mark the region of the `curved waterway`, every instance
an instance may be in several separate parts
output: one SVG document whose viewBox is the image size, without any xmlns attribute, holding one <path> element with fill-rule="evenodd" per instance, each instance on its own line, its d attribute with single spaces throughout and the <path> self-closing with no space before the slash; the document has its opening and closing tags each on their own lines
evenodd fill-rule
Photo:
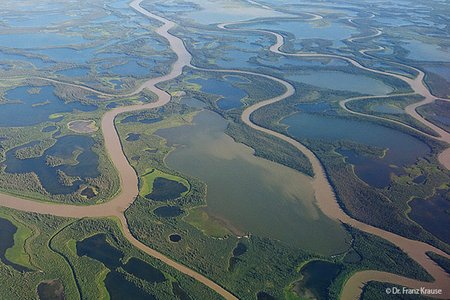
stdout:
<svg viewBox="0 0 450 300">
<path fill-rule="evenodd" d="M 0 194 L 0 205 L 24 211 L 67 217 L 98 217 L 115 216 L 120 220 L 124 236 L 135 246 L 148 254 L 211 288 L 226 299 L 237 299 L 234 295 L 201 274 L 173 260 L 138 241 L 130 232 L 124 212 L 134 200 L 138 193 L 138 180 L 134 169 L 129 165 L 121 147 L 121 143 L 114 124 L 115 117 L 121 113 L 153 108 L 161 106 L 169 102 L 171 98 L 168 93 L 155 87 L 159 83 L 173 79 L 182 73 L 183 67 L 190 66 L 191 56 L 180 39 L 167 32 L 177 24 L 144 10 L 139 4 L 144 0 L 135 0 L 130 3 L 130 7 L 150 18 L 160 21 L 163 25 L 155 31 L 168 40 L 171 48 L 177 54 L 177 60 L 173 65 L 170 73 L 161 77 L 150 79 L 132 93 L 137 93 L 146 88 L 158 96 L 158 100 L 153 103 L 116 108 L 106 113 L 103 118 L 101 124 L 105 141 L 105 146 L 113 163 L 116 167 L 121 181 L 121 190 L 112 200 L 107 203 L 91 206 L 60 205 L 23 199 L 10 195 Z M 259 126 L 251 121 L 250 116 L 260 108 L 285 99 L 294 94 L 295 90 L 293 86 L 287 82 L 271 76 L 233 70 L 209 70 L 213 71 L 227 71 L 231 73 L 254 74 L 268 78 L 284 85 L 287 90 L 282 95 L 260 102 L 247 108 L 242 115 L 242 119 L 246 124 L 254 129 L 277 137 L 291 144 L 306 155 L 311 162 L 315 175 L 311 182 L 314 192 L 316 203 L 325 215 L 334 220 L 338 220 L 366 232 L 385 238 L 399 247 L 426 269 L 435 280 L 434 282 L 421 282 L 390 273 L 369 270 L 354 274 L 346 283 L 341 295 L 341 299 L 358 299 L 363 285 L 372 280 L 418 288 L 423 287 L 428 288 L 443 289 L 450 287 L 448 274 L 434 263 L 425 253 L 431 251 L 448 258 L 450 256 L 438 249 L 425 243 L 408 239 L 387 231 L 374 227 L 353 219 L 343 212 L 336 200 L 334 192 L 326 176 L 322 165 L 313 152 L 297 141 L 280 133 Z M 275 35 L 278 42 L 270 48 L 271 51 L 283 55 L 341 58 L 362 69 L 395 77 L 400 76 L 367 68 L 352 59 L 335 55 L 319 54 L 290 54 L 282 53 L 279 49 L 284 43 L 283 37 L 272 32 L 261 30 L 255 30 L 263 33 Z M 410 83 L 419 91 L 425 90 L 422 95 L 428 93 L 426 99 L 406 108 L 411 115 L 421 119 L 415 111 L 415 107 L 435 101 L 422 82 L 423 72 L 419 77 L 420 81 L 408 79 Z M 432 129 L 438 128 L 437 132 L 441 135 L 441 139 L 445 139 L 445 131 L 427 121 Z M 437 298 L 450 298 L 450 292 L 448 288 Z M 82 86 L 70 83 L 65 84 L 82 88 L 101 94 L 106 94 Z M 52 79 L 45 79 L 49 81 L 60 82 Z M 226 29 L 223 23 L 220 28 Z M 444 155 L 450 155 L 450 151 Z"/>
<path fill-rule="evenodd" d="M 334 191 L 329 183 L 324 169 L 321 163 L 314 153 L 302 144 L 291 138 L 275 131 L 259 126 L 251 121 L 251 115 L 260 108 L 275 103 L 293 95 L 296 89 L 290 84 L 279 79 L 275 80 L 281 83 L 286 87 L 286 91 L 283 95 L 257 103 L 245 109 L 241 117 L 244 123 L 255 129 L 277 137 L 291 144 L 306 155 L 311 162 L 315 176 L 312 183 L 315 190 L 316 201 L 324 213 L 328 216 L 366 232 L 379 236 L 395 244 L 417 262 L 434 278 L 435 282 L 422 282 L 390 273 L 370 270 L 355 273 L 346 283 L 341 294 L 341 299 L 359 299 L 364 285 L 371 281 L 388 282 L 394 284 L 415 288 L 442 289 L 442 293 L 434 296 L 438 298 L 446 299 L 450 297 L 450 280 L 449 275 L 426 255 L 428 251 L 439 253 L 445 257 L 450 257 L 443 251 L 423 242 L 412 240 L 353 219 L 342 210 L 337 201 Z M 337 55 L 310 53 L 286 53 L 279 50 L 284 44 L 284 38 L 279 34 L 266 30 L 254 29 L 250 31 L 276 36 L 276 43 L 270 47 L 270 51 L 280 55 L 304 57 L 331 58 L 342 59 L 361 69 L 375 73 L 394 77 L 402 80 L 409 84 L 415 93 L 422 95 L 425 99 L 406 107 L 406 112 L 439 134 L 438 140 L 450 143 L 450 134 L 442 129 L 421 117 L 416 111 L 416 107 L 433 102 L 436 98 L 429 91 L 423 82 L 425 74 L 417 69 L 418 75 L 414 80 L 400 75 L 367 68 L 353 59 Z M 448 148 L 438 156 L 441 163 L 450 170 L 450 148 Z M 244 29 L 228 29 L 227 25 L 235 25 L 240 23 L 218 24 L 219 28 L 227 30 L 236 30 L 249 31 Z"/>
<path fill-rule="evenodd" d="M 348 248 L 349 236 L 339 223 L 326 217 L 315 204 L 314 193 L 311 184 L 311 178 L 292 169 L 255 156 L 253 149 L 236 142 L 224 133 L 229 123 L 218 114 L 206 110 L 199 113 L 194 119 L 192 125 L 157 130 L 156 134 L 165 138 L 170 145 L 180 145 L 168 155 L 165 161 L 170 168 L 201 179 L 208 187 L 206 212 L 230 225 L 230 229 L 239 232 L 249 232 L 256 235 L 282 241 L 283 243 L 325 255 L 330 255 L 345 252 Z"/>
</svg>

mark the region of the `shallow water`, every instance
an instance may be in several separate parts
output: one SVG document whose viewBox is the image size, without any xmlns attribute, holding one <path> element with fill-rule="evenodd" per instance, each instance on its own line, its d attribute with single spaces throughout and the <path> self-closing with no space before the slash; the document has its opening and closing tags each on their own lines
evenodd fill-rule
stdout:
<svg viewBox="0 0 450 300">
<path fill-rule="evenodd" d="M 207 203 L 206 212 L 214 217 L 226 220 L 242 231 L 280 240 L 291 245 L 325 254 L 337 253 L 347 248 L 346 241 L 347 235 L 339 224 L 325 217 L 315 205 L 313 193 L 308 177 L 294 170 L 254 156 L 251 149 L 241 144 L 236 143 L 228 136 L 223 133 L 228 123 L 217 114 L 204 110 L 195 117 L 193 126 L 185 126 L 169 129 L 158 130 L 157 134 L 167 139 L 170 144 L 181 144 L 166 159 L 168 166 L 179 171 L 201 179 L 208 185 Z"/>
<path fill-rule="evenodd" d="M 378 95 L 382 95 L 387 94 L 393 91 L 393 88 L 387 85 L 381 81 L 364 75 L 351 74 L 338 71 L 316 71 L 314 72 L 287 76 L 288 79 L 302 83 L 304 83 L 323 88 L 341 91 L 349 91 L 363 94 Z"/>
<path fill-rule="evenodd" d="M 283 21 L 277 21 L 254 23 L 242 25 L 243 28 L 264 29 L 272 31 L 278 31 L 290 33 L 294 36 L 294 44 L 296 49 L 302 49 L 300 43 L 302 39 L 323 39 L 331 41 L 333 43 L 333 47 L 341 47 L 346 45 L 342 41 L 352 36 L 352 34 L 356 34 L 359 32 L 354 28 L 337 22 L 319 26 L 317 22 L 307 22 L 295 20 L 287 20 Z"/>
<path fill-rule="evenodd" d="M 436 45 L 415 40 L 409 40 L 406 45 L 402 45 L 402 47 L 409 51 L 407 58 L 418 61 L 437 61 L 450 62 L 450 51 L 441 49 L 438 45 Z"/>
</svg>

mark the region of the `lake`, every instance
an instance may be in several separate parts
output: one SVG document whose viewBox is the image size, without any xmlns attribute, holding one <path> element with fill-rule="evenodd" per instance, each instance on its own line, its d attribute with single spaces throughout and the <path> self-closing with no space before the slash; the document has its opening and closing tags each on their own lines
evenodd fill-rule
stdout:
<svg viewBox="0 0 450 300">
<path fill-rule="evenodd" d="M 213 78 L 204 79 L 202 78 L 198 78 L 189 81 L 189 82 L 201 85 L 201 91 L 210 94 L 220 95 L 222 98 L 216 101 L 216 103 L 219 108 L 223 110 L 229 110 L 234 108 L 238 108 L 242 106 L 241 100 L 248 95 L 246 92 L 232 85 L 229 80 L 221 80 Z"/>
<path fill-rule="evenodd" d="M 306 138 L 310 139 L 332 141 L 346 140 L 384 149 L 388 149 L 385 157 L 381 159 L 368 156 L 360 155 L 354 151 L 340 151 L 350 163 L 354 164 L 356 173 L 359 177 L 370 185 L 382 188 L 387 186 L 390 182 L 390 177 L 391 173 L 400 172 L 399 168 L 406 165 L 410 165 L 416 162 L 418 158 L 429 154 L 430 148 L 425 144 L 419 140 L 407 134 L 379 125 L 373 123 L 330 116 L 304 113 L 296 113 L 282 120 L 282 123 L 289 126 L 288 133 L 298 139 Z"/>
<path fill-rule="evenodd" d="M 322 88 L 340 91 L 347 91 L 372 95 L 383 95 L 391 93 L 394 89 L 381 81 L 365 75 L 352 74 L 339 71 L 316 71 L 312 72 L 306 72 L 302 74 L 289 75 L 285 77 L 290 80 L 315 86 Z"/>
<path fill-rule="evenodd" d="M 6 173 L 24 173 L 33 172 L 38 176 L 41 183 L 45 190 L 52 194 L 67 194 L 75 192 L 85 183 L 87 178 L 94 178 L 100 175 L 98 169 L 99 159 L 97 154 L 92 151 L 94 141 L 90 136 L 74 135 L 68 135 L 57 139 L 56 143 L 44 152 L 42 156 L 26 159 L 18 159 L 15 155 L 16 151 L 22 148 L 31 146 L 37 142 L 34 142 L 11 149 L 6 154 Z M 72 160 L 76 151 L 81 152 L 75 159 L 78 164 L 65 163 L 61 165 L 52 167 L 47 162 L 47 157 L 55 157 L 63 160 Z M 60 182 L 59 178 L 58 171 L 63 171 L 66 175 L 81 178 L 73 181 L 72 185 L 65 185 Z"/>
<path fill-rule="evenodd" d="M 48 120 L 50 115 L 57 113 L 71 112 L 76 110 L 83 111 L 93 111 L 97 109 L 97 107 L 93 105 L 85 105 L 79 102 L 75 102 L 65 103 L 54 94 L 54 86 L 41 86 L 37 87 L 29 86 L 22 86 L 6 91 L 5 98 L 9 101 L 0 105 L 0 127 L 17 127 L 35 125 Z"/>
<path fill-rule="evenodd" d="M 227 121 L 211 111 L 202 111 L 195 117 L 193 125 L 158 130 L 157 134 L 167 139 L 169 145 L 181 145 L 167 157 L 166 162 L 169 167 L 186 174 L 197 177 L 206 183 L 208 187 L 206 212 L 212 216 L 230 222 L 234 228 L 260 236 L 273 238 L 296 247 L 321 253 L 326 255 L 341 252 L 348 247 L 346 243 L 348 236 L 340 225 L 324 216 L 316 206 L 310 178 L 294 170 L 254 156 L 252 149 L 236 142 L 223 132 L 227 126 Z"/>
</svg>

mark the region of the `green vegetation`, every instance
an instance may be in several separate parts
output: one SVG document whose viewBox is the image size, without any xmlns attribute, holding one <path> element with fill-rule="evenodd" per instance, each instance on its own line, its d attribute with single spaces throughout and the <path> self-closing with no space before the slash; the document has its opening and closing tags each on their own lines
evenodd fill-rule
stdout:
<svg viewBox="0 0 450 300">
<path fill-rule="evenodd" d="M 381 98 L 375 99 L 364 99 L 353 101 L 347 103 L 347 107 L 353 111 L 376 116 L 401 122 L 405 124 L 409 125 L 419 130 L 432 135 L 437 136 L 437 133 L 432 130 L 423 124 L 404 112 L 394 113 L 383 113 L 378 111 L 374 111 L 374 108 L 378 106 L 383 106 L 389 108 L 390 106 L 392 110 L 398 110 L 400 111 L 410 104 L 417 102 L 423 99 L 423 97 L 416 95 L 411 96 L 403 96 L 393 97 L 386 99 Z"/>
<path fill-rule="evenodd" d="M 186 195 L 189 191 L 190 186 L 188 181 L 181 177 L 162 172 L 162 171 L 155 169 L 149 169 L 148 172 L 140 177 L 140 194 L 143 198 L 144 197 L 152 193 L 153 189 L 153 185 L 156 178 L 160 177 L 161 178 L 165 178 L 183 184 L 187 189 L 187 191 L 186 191 L 181 194 L 182 196 Z"/>
<path fill-rule="evenodd" d="M 208 213 L 204 211 L 203 207 L 196 207 L 189 210 L 187 216 L 182 219 L 194 227 L 195 227 L 206 235 L 213 237 L 228 237 L 231 233 L 222 223 L 221 221 L 213 218 Z"/>
<path fill-rule="evenodd" d="M 308 148 L 312 149 L 322 162 L 329 178 L 338 196 L 338 200 L 345 211 L 353 217 L 364 222 L 410 238 L 417 239 L 430 243 L 445 250 L 450 251 L 449 247 L 407 217 L 409 209 L 408 202 L 414 197 L 420 197 L 425 199 L 433 194 L 435 189 L 448 183 L 448 172 L 440 168 L 435 155 L 445 148 L 438 143 L 402 126 L 379 120 L 364 118 L 365 120 L 388 126 L 415 136 L 430 146 L 433 153 L 428 157 L 419 160 L 416 164 L 405 167 L 406 175 L 393 176 L 390 186 L 382 190 L 368 185 L 357 177 L 352 166 L 345 162 L 342 155 L 338 154 L 336 150 L 343 147 L 354 150 L 365 155 L 381 156 L 382 151 L 373 147 L 363 146 L 353 142 L 332 142 L 321 140 L 301 140 Z M 331 102 L 331 110 L 327 114 L 335 114 L 341 117 L 358 118 L 342 111 L 338 105 L 339 93 L 330 96 L 326 91 L 314 90 L 303 87 L 304 94 L 299 98 L 293 96 L 282 103 L 277 103 L 261 109 L 256 112 L 252 119 L 259 125 L 287 134 L 286 126 L 280 124 L 280 120 L 298 110 L 296 106 L 299 103 L 309 102 L 319 98 L 326 99 Z M 414 178 L 422 173 L 427 179 L 425 183 L 419 185 L 413 184 Z M 351 93 L 342 93 L 341 99 L 352 97 Z M 365 100 L 355 102 L 365 103 Z M 303 86 L 295 85 L 299 88 Z"/>
<path fill-rule="evenodd" d="M 450 126 L 448 120 L 450 120 L 450 103 L 445 101 L 439 100 L 434 101 L 436 102 L 422 106 L 417 109 L 420 114 L 427 120 L 440 127 L 450 133 Z"/>
<path fill-rule="evenodd" d="M 122 263 L 126 264 L 130 258 L 138 258 L 157 270 L 161 271 L 168 280 L 163 282 L 150 282 L 131 275 L 125 277 L 130 284 L 135 285 L 140 289 L 151 293 L 160 299 L 173 298 L 173 292 L 172 283 L 176 283 L 193 299 L 218 299 L 218 296 L 198 282 L 178 272 L 157 260 L 146 255 L 135 248 L 123 237 L 115 220 L 105 219 L 91 219 L 71 220 L 28 213 L 17 212 L 1 208 L 0 216 L 12 220 L 17 224 L 26 223 L 29 231 L 25 232 L 19 230 L 15 236 L 15 244 L 13 248 L 7 250 L 17 255 L 15 251 L 22 252 L 32 263 L 33 271 L 22 273 L 0 262 L 0 276 L 4 285 L 10 288 L 0 290 L 0 298 L 5 299 L 16 299 L 21 298 L 32 299 L 36 298 L 36 289 L 39 283 L 56 279 L 62 283 L 66 297 L 70 299 L 103 299 L 108 297 L 108 291 L 105 286 L 105 279 L 108 272 L 103 264 L 91 258 L 77 255 L 76 243 L 97 234 L 105 234 L 107 242 L 113 247 L 117 248 L 123 255 Z M 20 246 L 21 240 L 26 236 L 24 245 Z M 22 237 L 16 239 L 16 235 Z"/>
<path fill-rule="evenodd" d="M 27 245 L 27 240 L 31 238 L 33 234 L 32 230 L 22 223 L 21 224 L 18 220 L 0 210 L 0 217 L 5 218 L 11 222 L 18 229 L 14 235 L 14 245 L 10 248 L 6 250 L 5 257 L 11 262 L 22 266 L 28 269 L 33 270 L 35 266 L 31 266 L 30 257 L 26 249 Z"/>
<path fill-rule="evenodd" d="M 369 282 L 364 288 L 361 296 L 361 300 L 402 300 L 406 299 L 411 300 L 428 300 L 435 299 L 420 295 L 416 295 L 392 294 L 392 291 L 389 295 L 385 290 L 390 289 L 391 292 L 393 288 L 395 288 L 401 291 L 403 287 L 395 285 L 385 283 L 375 282 Z"/>
<path fill-rule="evenodd" d="M 448 273 L 450 273 L 450 259 L 444 257 L 433 252 L 428 252 L 427 255 L 433 260 Z"/>
</svg>

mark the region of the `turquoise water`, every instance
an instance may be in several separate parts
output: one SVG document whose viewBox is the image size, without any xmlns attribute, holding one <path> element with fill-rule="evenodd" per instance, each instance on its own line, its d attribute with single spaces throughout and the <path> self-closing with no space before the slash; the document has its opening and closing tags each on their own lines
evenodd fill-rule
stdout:
<svg viewBox="0 0 450 300">
<path fill-rule="evenodd" d="M 436 45 L 430 43 L 426 43 L 416 40 L 409 40 L 406 45 L 401 46 L 410 52 L 406 57 L 413 60 L 424 61 L 437 61 L 450 62 L 450 51 L 447 49 L 443 49 Z"/>
<path fill-rule="evenodd" d="M 351 74 L 338 71 L 316 71 L 308 73 L 293 75 L 288 75 L 287 79 L 323 88 L 341 91 L 347 91 L 372 95 L 383 95 L 392 92 L 394 89 L 381 81 L 364 75 Z"/>
<path fill-rule="evenodd" d="M 415 163 L 418 158 L 428 155 L 430 151 L 428 146 L 419 140 L 399 131 L 372 123 L 329 116 L 304 113 L 297 113 L 282 120 L 282 123 L 289 126 L 288 131 L 294 137 L 299 139 L 306 138 L 310 139 L 332 141 L 347 140 L 384 149 L 388 149 L 384 158 L 380 159 L 367 156 L 363 156 L 359 155 L 353 151 L 347 152 L 342 152 L 355 166 L 356 174 L 371 185 L 379 187 L 385 187 L 390 181 L 390 173 L 401 172 L 401 167 Z"/>
<path fill-rule="evenodd" d="M 54 33 L 45 33 L 42 32 L 38 33 L 9 34 L 0 35 L 0 46 L 4 47 L 25 49 L 44 48 L 54 47 L 68 45 L 77 45 L 88 42 L 82 36 L 74 35 L 65 35 Z"/>
<path fill-rule="evenodd" d="M 89 74 L 90 70 L 91 69 L 85 68 L 73 68 L 65 70 L 64 70 L 56 72 L 56 73 L 69 77 L 85 77 Z"/>
<path fill-rule="evenodd" d="M 62 13 L 54 13 L 48 12 L 50 13 L 44 13 L 32 14 L 28 13 L 25 15 L 16 16 L 5 18 L 6 23 L 10 26 L 15 27 L 46 27 L 52 25 L 57 25 L 64 22 L 71 20 L 73 17 L 66 15 Z"/>
<path fill-rule="evenodd" d="M 97 109 L 97 107 L 93 105 L 85 105 L 78 102 L 71 102 L 66 104 L 55 95 L 53 86 L 46 86 L 38 87 L 40 90 L 38 94 L 31 94 L 27 91 L 36 87 L 28 86 L 22 86 L 7 91 L 5 95 L 6 100 L 10 101 L 0 105 L 0 127 L 11 127 L 35 125 L 48 120 L 49 116 L 55 113 L 71 112 L 76 110 L 83 111 L 93 111 Z"/>
<path fill-rule="evenodd" d="M 23 55 L 15 54 L 11 54 L 5 53 L 0 51 L 0 61 L 8 62 L 9 64 L 14 63 L 14 61 L 28 62 L 29 63 L 33 64 L 35 67 L 40 68 L 47 68 L 52 66 L 54 64 L 51 62 L 47 62 L 39 58 L 28 57 Z"/>
<path fill-rule="evenodd" d="M 60 62 L 70 62 L 79 64 L 88 62 L 89 60 L 93 58 L 97 49 L 93 48 L 84 48 L 80 50 L 69 48 L 50 48 L 48 49 L 35 50 L 32 52 L 39 54 L 47 56 L 49 59 Z"/>
</svg>

